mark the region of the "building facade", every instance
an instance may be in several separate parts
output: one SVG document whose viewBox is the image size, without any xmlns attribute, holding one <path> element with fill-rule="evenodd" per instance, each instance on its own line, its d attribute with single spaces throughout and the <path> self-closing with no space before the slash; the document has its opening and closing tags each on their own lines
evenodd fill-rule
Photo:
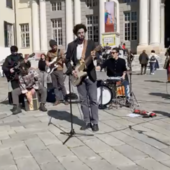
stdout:
<svg viewBox="0 0 170 170">
<path fill-rule="evenodd" d="M 92 39 L 98 44 L 103 44 L 104 40 L 103 37 L 106 36 L 106 40 L 109 40 L 109 36 L 115 37 L 114 45 L 118 46 L 121 42 L 126 43 L 126 47 L 131 50 L 138 53 L 145 49 L 148 51 L 154 49 L 159 52 L 163 51 L 169 44 L 170 39 L 170 35 L 169 31 L 170 25 L 168 18 L 169 17 L 167 8 L 170 7 L 168 0 L 164 1 L 160 0 L 14 0 L 6 0 L 2 6 L 0 6 L 0 12 L 2 7 L 4 12 L 4 13 L 9 15 L 0 16 L 0 34 L 7 37 L 13 37 L 9 40 L 3 39 L 0 40 L 0 46 L 9 46 L 14 43 L 18 46 L 21 52 L 25 54 L 34 52 L 36 53 L 45 52 L 50 48 L 48 43 L 50 39 L 55 39 L 60 47 L 61 48 L 66 49 L 68 43 L 72 41 L 75 37 L 72 32 L 74 24 L 82 23 L 86 25 L 88 30 L 87 33 L 87 38 Z M 114 1 L 116 6 L 115 10 L 116 16 L 116 21 L 114 20 L 117 29 L 109 33 L 105 31 L 105 3 Z M 5 31 L 5 22 L 6 22 L 12 25 L 11 31 Z M 8 4 L 9 4 L 13 1 L 11 9 Z"/>
</svg>

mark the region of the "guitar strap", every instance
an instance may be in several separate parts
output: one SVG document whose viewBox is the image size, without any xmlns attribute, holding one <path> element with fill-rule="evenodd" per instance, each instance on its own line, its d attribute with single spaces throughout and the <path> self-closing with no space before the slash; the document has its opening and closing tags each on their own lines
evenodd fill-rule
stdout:
<svg viewBox="0 0 170 170">
<path fill-rule="evenodd" d="M 87 48 L 87 44 L 88 44 L 87 40 L 84 40 L 83 45 L 83 49 L 81 59 L 81 61 L 84 61 L 85 57 L 86 50 Z"/>
</svg>

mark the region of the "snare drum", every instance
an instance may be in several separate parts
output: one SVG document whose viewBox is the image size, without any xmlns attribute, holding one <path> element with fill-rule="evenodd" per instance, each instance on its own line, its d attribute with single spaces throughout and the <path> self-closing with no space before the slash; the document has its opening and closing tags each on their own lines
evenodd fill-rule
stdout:
<svg viewBox="0 0 170 170">
<path fill-rule="evenodd" d="M 113 95 L 112 90 L 108 87 L 110 86 L 106 85 L 104 81 L 100 80 L 98 80 L 97 83 L 97 94 L 98 104 L 101 106 L 106 106 L 111 103 L 112 99 L 113 99 Z"/>
</svg>

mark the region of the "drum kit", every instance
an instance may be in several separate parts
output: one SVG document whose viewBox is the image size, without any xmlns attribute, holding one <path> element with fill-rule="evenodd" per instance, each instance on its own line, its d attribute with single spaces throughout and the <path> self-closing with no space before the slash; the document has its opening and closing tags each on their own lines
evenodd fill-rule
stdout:
<svg viewBox="0 0 170 170">
<path fill-rule="evenodd" d="M 126 107 L 126 100 L 125 89 L 124 85 L 123 85 L 121 80 L 114 80 L 108 79 L 104 81 L 102 80 L 98 80 L 97 83 L 97 96 L 99 107 L 99 109 L 107 109 L 105 108 L 111 109 L 114 107 L 118 108 L 121 107 Z M 138 108 L 139 106 L 138 102 L 133 92 L 132 91 L 131 87 L 130 88 L 130 93 L 131 97 L 129 103 L 130 101 L 130 108 L 133 109 L 137 106 Z M 131 86 L 131 82 L 130 85 Z"/>
<path fill-rule="evenodd" d="M 97 83 L 97 93 L 99 108 L 107 108 L 109 105 L 109 108 L 113 107 L 113 105 L 114 103 L 116 107 L 120 106 L 124 106 L 126 101 L 125 90 L 124 86 L 122 84 L 121 80 L 112 80 L 108 79 L 104 81 L 102 80 L 98 80 Z"/>
</svg>

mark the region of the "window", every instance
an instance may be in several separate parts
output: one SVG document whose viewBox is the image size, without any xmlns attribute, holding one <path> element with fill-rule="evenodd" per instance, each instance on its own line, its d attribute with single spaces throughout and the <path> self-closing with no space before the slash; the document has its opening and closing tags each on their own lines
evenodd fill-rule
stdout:
<svg viewBox="0 0 170 170">
<path fill-rule="evenodd" d="M 62 2 L 52 2 L 51 5 L 52 11 L 56 11 L 59 10 L 57 11 L 62 10 Z"/>
<path fill-rule="evenodd" d="M 124 26 L 124 35 L 125 41 L 137 40 L 137 12 L 125 12 L 124 15 L 124 23 L 125 21 Z"/>
<path fill-rule="evenodd" d="M 13 4 L 12 1 L 14 0 L 6 0 L 6 7 L 13 9 Z"/>
<path fill-rule="evenodd" d="M 20 24 L 21 36 L 21 48 L 26 48 L 30 47 L 30 37 L 29 28 L 29 24 Z"/>
<path fill-rule="evenodd" d="M 4 23 L 4 35 L 5 47 L 11 47 L 13 44 L 14 36 L 13 25 L 9 23 L 5 22 Z"/>
<path fill-rule="evenodd" d="M 98 5 L 98 1 L 96 0 L 86 0 L 86 3 L 87 7 L 91 7 L 89 8 L 94 7 Z"/>
<path fill-rule="evenodd" d="M 137 0 L 123 0 L 124 3 L 137 2 Z"/>
<path fill-rule="evenodd" d="M 57 44 L 59 45 L 63 45 L 63 41 L 62 28 L 62 19 L 53 19 L 51 20 L 52 28 L 52 37 L 55 41 L 56 39 Z"/>
<path fill-rule="evenodd" d="M 87 16 L 87 26 L 88 38 L 89 40 L 93 40 L 94 42 L 98 42 L 99 40 L 99 31 L 98 26 L 99 28 L 98 21 L 98 16 L 94 16 L 90 15 L 91 16 Z"/>
</svg>

